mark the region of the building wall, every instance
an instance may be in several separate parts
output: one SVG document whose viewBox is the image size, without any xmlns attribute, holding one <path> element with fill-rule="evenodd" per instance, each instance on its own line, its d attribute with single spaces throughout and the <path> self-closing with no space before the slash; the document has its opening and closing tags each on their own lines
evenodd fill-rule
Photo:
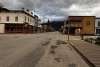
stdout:
<svg viewBox="0 0 100 67">
<path fill-rule="evenodd" d="M 27 27 L 28 29 L 27 29 L 27 32 L 30 31 L 32 32 L 32 26 L 34 26 L 35 25 L 35 20 L 34 17 L 33 17 L 27 14 L 29 14 L 21 13 L 21 12 L 11 13 L 11 12 L 9 13 L 9 12 L 2 12 L 2 13 L 0 13 L 0 33 L 6 33 L 7 32 L 7 29 L 6 29 L 6 32 L 5 32 L 5 24 L 15 24 L 18 25 L 18 24 L 24 24 L 24 23 L 28 23 L 28 27 Z M 15 17 L 18 17 L 18 21 L 15 21 Z M 9 21 L 7 21 L 7 16 L 9 16 Z M 14 31 L 17 32 L 18 30 Z M 22 26 L 23 29 L 23 26 Z M 9 26 L 10 26 L 10 25 Z M 9 28 L 10 28 L 10 27 Z M 13 31 L 12 32 L 13 32 Z"/>
<path fill-rule="evenodd" d="M 87 17 L 83 17 L 82 26 L 82 34 L 95 34 L 95 17 L 93 16 L 85 16 Z"/>
<path fill-rule="evenodd" d="M 30 24 L 30 25 L 34 25 L 35 21 L 36 20 L 32 17 L 26 14 L 22 13 L 7 13 L 3 12 L 5 13 L 0 13 L 1 20 L 0 23 L 23 23 L 26 22 Z M 9 16 L 10 17 L 9 20 L 11 21 L 8 22 L 6 21 L 6 17 Z M 18 22 L 15 21 L 15 17 L 18 16 Z M 25 19 L 26 16 L 26 21 Z"/>
<path fill-rule="evenodd" d="M 79 34 L 95 34 L 95 16 L 69 16 L 68 19 L 69 23 L 70 21 L 70 26 L 74 28 L 73 31 L 77 34 L 78 33 Z M 81 33 L 79 33 L 79 32 L 80 32 Z"/>
<path fill-rule="evenodd" d="M 96 18 L 95 23 L 95 33 L 96 35 L 100 35 L 100 26 L 97 24 L 100 23 L 100 18 Z"/>
<path fill-rule="evenodd" d="M 0 24 L 0 33 L 5 33 L 5 24 Z"/>
<path fill-rule="evenodd" d="M 23 14 L 21 13 L 0 13 L 1 20 L 0 23 L 23 23 L 24 19 L 23 18 Z M 15 17 L 18 16 L 18 20 L 19 18 L 18 22 L 15 21 Z M 6 17 L 9 16 L 9 22 L 6 21 Z"/>
<path fill-rule="evenodd" d="M 98 21 L 100 21 L 100 19 L 96 19 L 95 22 L 95 27 L 98 27 Z"/>
<path fill-rule="evenodd" d="M 82 27 L 82 23 L 81 25 L 82 21 L 82 17 L 78 16 L 69 16 L 68 19 L 69 23 L 70 21 L 70 26 L 73 27 Z"/>
<path fill-rule="evenodd" d="M 34 18 L 29 16 L 25 14 L 23 14 L 23 17 L 24 21 L 22 22 L 26 22 L 33 26 L 35 25 L 35 19 Z M 26 16 L 26 21 L 25 19 Z"/>
</svg>

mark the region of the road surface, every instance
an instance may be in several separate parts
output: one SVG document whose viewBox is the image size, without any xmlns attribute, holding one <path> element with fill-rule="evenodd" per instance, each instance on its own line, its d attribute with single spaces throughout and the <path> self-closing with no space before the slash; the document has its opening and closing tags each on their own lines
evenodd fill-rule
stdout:
<svg viewBox="0 0 100 67">
<path fill-rule="evenodd" d="M 65 35 L 63 35 L 57 32 L 51 32 L 53 33 L 47 32 L 49 33 L 33 34 L 8 34 L 0 35 L 0 67 L 89 67 L 85 62 L 77 53 L 71 46 L 66 43 L 62 43 L 62 42 L 67 41 L 67 36 Z M 80 37 L 75 37 L 71 36 L 70 39 L 73 39 L 80 40 Z M 58 41 L 62 41 L 61 42 L 59 46 L 59 42 L 57 46 L 57 43 Z M 52 51 L 52 46 L 56 47 Z"/>
<path fill-rule="evenodd" d="M 88 65 L 80 56 L 66 41 L 67 41 L 67 36 L 65 35 L 63 35 L 59 33 L 55 32 L 56 33 L 50 33 L 52 34 L 48 36 L 51 38 L 51 41 L 49 45 L 46 49 L 45 53 L 40 60 L 36 65 L 35 67 L 90 67 Z M 70 36 L 70 40 L 79 40 L 82 39 L 78 36 Z"/>
<path fill-rule="evenodd" d="M 36 63 L 40 58 L 43 54 L 45 49 L 44 48 L 42 45 L 43 44 L 45 44 L 48 40 L 47 36 L 46 38 L 42 36 L 41 35 L 41 39 L 39 35 L 1 35 L 0 38 L 0 67 L 34 67 L 34 66 Z"/>
</svg>

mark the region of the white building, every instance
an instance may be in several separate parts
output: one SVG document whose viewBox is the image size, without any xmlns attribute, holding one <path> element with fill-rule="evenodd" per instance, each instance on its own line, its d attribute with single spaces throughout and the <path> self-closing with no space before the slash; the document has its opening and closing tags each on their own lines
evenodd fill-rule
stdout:
<svg viewBox="0 0 100 67">
<path fill-rule="evenodd" d="M 95 25 L 96 29 L 95 27 L 95 31 L 96 35 L 100 35 L 100 18 L 96 18 Z"/>
<path fill-rule="evenodd" d="M 9 10 L 5 8 L 0 8 L 0 33 L 32 33 L 33 32 L 33 28 L 36 22 L 34 21 L 36 21 L 34 16 L 32 15 L 33 14 L 28 12 L 30 11 L 20 10 Z"/>
</svg>

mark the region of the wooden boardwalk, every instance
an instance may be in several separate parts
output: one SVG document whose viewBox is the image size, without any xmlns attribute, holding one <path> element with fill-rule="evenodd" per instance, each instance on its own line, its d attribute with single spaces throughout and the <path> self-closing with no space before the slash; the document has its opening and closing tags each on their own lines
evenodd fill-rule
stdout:
<svg viewBox="0 0 100 67">
<path fill-rule="evenodd" d="M 100 67 L 100 46 L 99 46 L 92 44 L 82 41 L 80 41 L 76 40 L 75 42 L 75 40 L 70 42 L 71 45 L 81 56 L 90 66 L 91 67 Z"/>
</svg>

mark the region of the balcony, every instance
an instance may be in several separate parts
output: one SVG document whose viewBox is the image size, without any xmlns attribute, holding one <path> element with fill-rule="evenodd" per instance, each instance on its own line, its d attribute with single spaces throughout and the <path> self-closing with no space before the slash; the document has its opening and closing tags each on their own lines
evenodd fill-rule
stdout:
<svg viewBox="0 0 100 67">
<path fill-rule="evenodd" d="M 70 27 L 82 27 L 82 25 L 80 24 L 70 24 Z M 68 28 L 68 25 L 67 26 Z"/>
</svg>

